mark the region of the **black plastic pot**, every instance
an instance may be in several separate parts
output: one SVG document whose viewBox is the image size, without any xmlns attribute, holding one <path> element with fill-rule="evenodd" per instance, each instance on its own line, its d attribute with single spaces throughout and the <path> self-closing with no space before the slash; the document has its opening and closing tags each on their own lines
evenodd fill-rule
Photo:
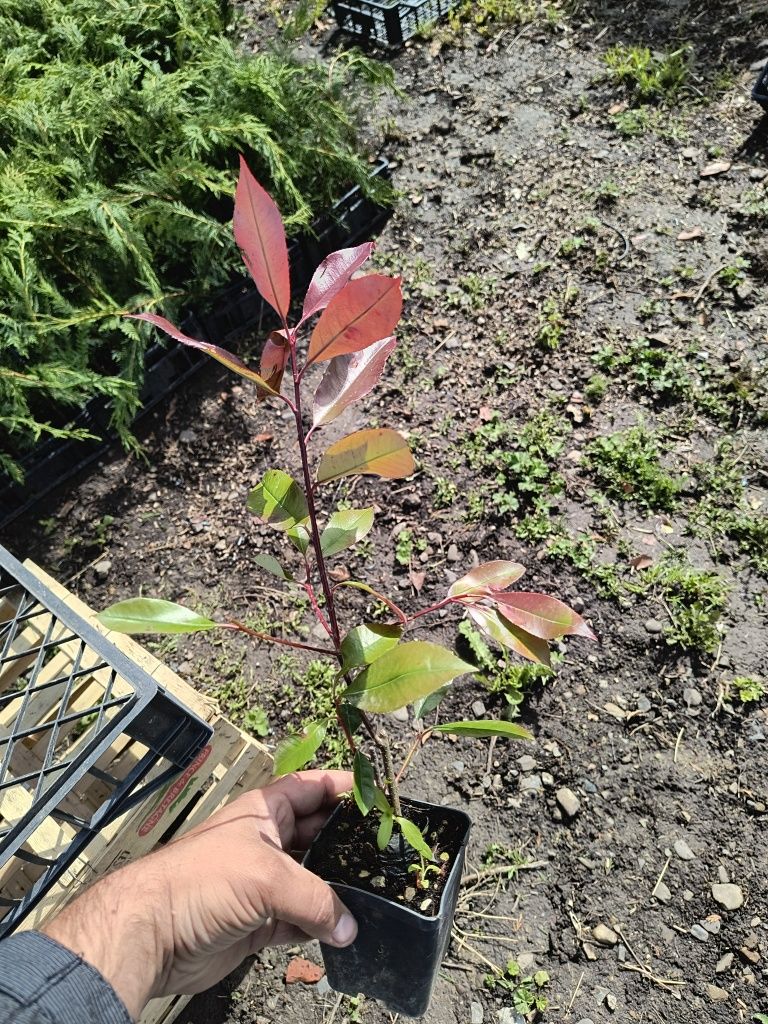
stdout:
<svg viewBox="0 0 768 1024">
<path fill-rule="evenodd" d="M 379 895 L 328 879 L 331 886 L 358 922 L 358 936 L 351 946 L 339 949 L 320 943 L 328 981 L 333 990 L 352 995 L 362 994 L 382 1001 L 390 1011 L 409 1017 L 421 1017 L 427 1010 L 438 971 L 449 942 L 471 824 L 469 817 L 462 810 L 403 799 L 404 812 L 416 808 L 455 823 L 460 837 L 460 845 L 453 858 L 448 879 L 441 895 L 437 915 L 426 917 L 404 905 Z M 331 816 L 304 859 L 304 866 L 313 871 L 323 842 L 333 830 L 341 809 L 341 804 Z"/>
</svg>

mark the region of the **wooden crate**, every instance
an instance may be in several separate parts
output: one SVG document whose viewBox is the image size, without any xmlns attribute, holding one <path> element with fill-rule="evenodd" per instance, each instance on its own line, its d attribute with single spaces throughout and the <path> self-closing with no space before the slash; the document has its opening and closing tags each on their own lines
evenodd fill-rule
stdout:
<svg viewBox="0 0 768 1024">
<path fill-rule="evenodd" d="M 26 562 L 25 567 L 134 661 L 157 680 L 159 684 L 213 727 L 212 739 L 181 775 L 102 830 L 23 921 L 21 930 L 39 927 L 96 878 L 157 848 L 161 844 L 183 834 L 242 793 L 265 784 L 272 776 L 272 759 L 265 747 L 223 717 L 214 701 L 193 689 L 132 638 L 106 630 L 87 606 L 32 563 Z M 152 1001 L 142 1016 L 140 1024 L 171 1024 L 191 997 L 175 996 Z M 130 765 L 142 755 L 141 745 L 123 736 L 101 760 L 112 770 L 115 761 Z M 66 838 L 66 826 L 48 822 L 46 833 L 32 836 L 38 850 L 45 846 L 49 851 Z M 101 800 L 98 780 L 88 780 L 72 798 L 76 802 Z M 22 888 L 30 879 L 16 880 Z"/>
</svg>

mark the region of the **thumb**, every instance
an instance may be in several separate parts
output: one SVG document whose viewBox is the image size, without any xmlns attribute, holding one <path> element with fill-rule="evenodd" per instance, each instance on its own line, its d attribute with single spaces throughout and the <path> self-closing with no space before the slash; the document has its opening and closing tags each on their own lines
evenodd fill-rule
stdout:
<svg viewBox="0 0 768 1024">
<path fill-rule="evenodd" d="M 295 926 L 307 935 L 337 947 L 345 947 L 353 942 L 357 934 L 357 923 L 351 914 L 326 882 L 298 864 L 287 854 L 275 851 L 274 864 L 268 872 L 260 873 L 261 884 L 264 888 L 264 898 L 271 911 L 271 917 Z"/>
</svg>

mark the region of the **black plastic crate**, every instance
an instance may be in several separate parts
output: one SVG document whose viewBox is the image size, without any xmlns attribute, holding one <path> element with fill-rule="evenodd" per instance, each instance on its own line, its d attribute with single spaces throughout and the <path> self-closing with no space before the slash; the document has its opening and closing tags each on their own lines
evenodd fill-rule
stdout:
<svg viewBox="0 0 768 1024">
<path fill-rule="evenodd" d="M 212 735 L 212 728 L 188 710 L 0 546 L 0 938 L 14 929 L 81 853 L 99 829 L 162 786 L 193 761 Z"/>
<path fill-rule="evenodd" d="M 374 43 L 389 47 L 399 46 L 426 26 L 444 16 L 457 5 L 458 0 L 388 0 L 332 0 L 332 8 L 340 29 L 354 36 L 363 43 Z"/>
<path fill-rule="evenodd" d="M 752 92 L 752 98 L 758 103 L 768 112 L 768 61 L 760 72 Z"/>
</svg>

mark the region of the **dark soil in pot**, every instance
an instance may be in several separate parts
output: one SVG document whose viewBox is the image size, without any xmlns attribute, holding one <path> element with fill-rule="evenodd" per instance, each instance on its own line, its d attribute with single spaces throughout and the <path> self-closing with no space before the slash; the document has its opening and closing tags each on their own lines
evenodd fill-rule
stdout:
<svg viewBox="0 0 768 1024">
<path fill-rule="evenodd" d="M 382 1000 L 390 1010 L 411 1017 L 420 1016 L 427 1010 L 434 982 L 450 936 L 470 825 L 467 815 L 455 809 L 403 799 L 403 813 L 420 828 L 436 854 L 435 869 L 421 879 L 419 856 L 396 834 L 385 851 L 379 851 L 376 843 L 377 815 L 362 816 L 350 800 L 339 805 L 307 854 L 304 865 L 328 881 L 358 921 L 359 935 L 351 947 L 341 950 L 321 944 L 329 983 L 335 990 L 354 995 L 360 993 Z"/>
</svg>

